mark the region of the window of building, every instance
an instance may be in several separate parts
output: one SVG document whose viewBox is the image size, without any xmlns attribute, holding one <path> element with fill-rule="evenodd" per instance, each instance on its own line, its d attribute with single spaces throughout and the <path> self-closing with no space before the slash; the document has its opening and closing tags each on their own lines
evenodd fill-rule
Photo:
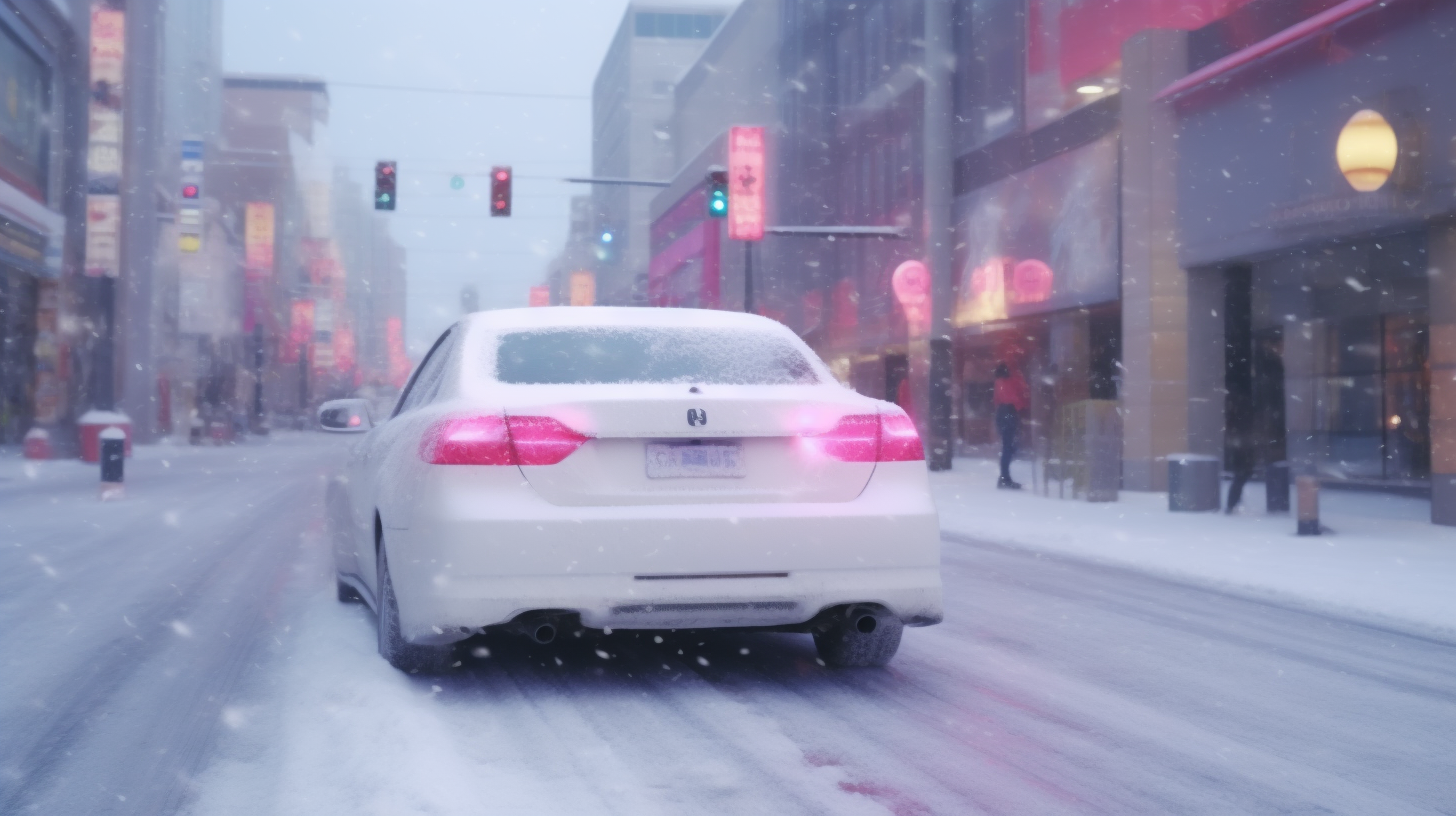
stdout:
<svg viewBox="0 0 1456 816">
<path fill-rule="evenodd" d="M 1028 0 L 1026 26 L 1027 37 L 1024 87 L 1026 127 L 1031 130 L 1051 122 L 1072 111 L 1118 92 L 1121 84 L 1121 51 L 1123 43 L 1138 32 L 1149 29 L 1197 30 L 1227 16 L 1252 0 L 1183 0 L 1166 3 L 1128 2 L 1103 2 L 1099 0 Z"/>
<path fill-rule="evenodd" d="M 707 39 L 711 36 L 723 19 L 722 15 L 685 14 L 654 12 L 638 12 L 635 17 L 635 35 L 639 37 L 650 37 L 696 39 Z"/>
<path fill-rule="evenodd" d="M 957 145 L 961 151 L 975 149 L 1019 130 L 1021 122 L 1020 118 L 1022 33 L 1024 29 L 1023 3 L 1018 0 L 962 0 L 958 4 L 956 22 L 956 50 L 962 57 L 957 60 L 955 79 L 955 98 Z"/>
<path fill-rule="evenodd" d="M 11 181 L 20 185 L 33 197 L 43 200 L 45 195 L 49 146 L 50 77 L 46 64 L 22 44 L 5 27 L 0 27 L 0 88 L 0 166 Z"/>
</svg>

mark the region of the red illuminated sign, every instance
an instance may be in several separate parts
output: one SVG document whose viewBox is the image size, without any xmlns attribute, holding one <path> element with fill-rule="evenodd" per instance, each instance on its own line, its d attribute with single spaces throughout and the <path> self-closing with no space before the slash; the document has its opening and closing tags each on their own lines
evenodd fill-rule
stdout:
<svg viewBox="0 0 1456 816">
<path fill-rule="evenodd" d="M 755 241 L 763 239 L 765 224 L 765 129 L 761 127 L 731 127 L 729 134 L 728 165 L 729 199 L 728 222 L 730 239 L 737 240 Z"/>
</svg>

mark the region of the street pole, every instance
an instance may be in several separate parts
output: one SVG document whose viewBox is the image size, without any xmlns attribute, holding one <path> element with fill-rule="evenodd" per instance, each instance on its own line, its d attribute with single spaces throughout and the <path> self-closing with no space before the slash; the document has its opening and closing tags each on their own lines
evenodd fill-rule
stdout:
<svg viewBox="0 0 1456 816">
<path fill-rule="evenodd" d="M 753 241 L 743 241 L 744 251 L 744 313 L 753 313 L 754 302 L 754 296 L 752 276 L 752 251 Z"/>
<path fill-rule="evenodd" d="M 925 0 L 924 133 L 924 214 L 926 229 L 926 259 L 932 279 L 932 309 L 929 342 L 928 391 L 926 424 L 928 464 L 931 470 L 949 470 L 953 464 L 953 391 L 952 312 L 954 293 L 952 261 L 951 207 L 953 159 L 951 150 L 953 55 L 950 41 L 952 26 L 951 0 Z"/>
<path fill-rule="evenodd" d="M 253 362 L 254 376 L 252 402 L 252 417 L 253 433 L 262 434 L 265 430 L 263 400 L 263 382 L 265 363 L 265 342 L 263 326 L 261 321 L 256 323 L 253 340 L 254 350 L 254 358 Z"/>
</svg>

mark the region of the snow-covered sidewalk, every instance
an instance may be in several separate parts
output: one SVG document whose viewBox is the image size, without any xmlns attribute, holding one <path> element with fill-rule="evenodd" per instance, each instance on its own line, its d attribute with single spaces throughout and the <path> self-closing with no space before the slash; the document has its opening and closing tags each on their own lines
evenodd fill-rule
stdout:
<svg viewBox="0 0 1456 816">
<path fill-rule="evenodd" d="M 995 490 L 996 465 L 993 461 L 961 458 L 951 471 L 931 474 L 931 482 L 944 531 L 992 542 L 1123 566 L 1215 588 L 1269 597 L 1381 622 L 1433 630 L 1445 636 L 1456 634 L 1456 529 L 1430 524 L 1430 501 L 1390 495 L 1324 490 L 1321 496 L 1321 521 L 1334 532 L 1318 537 L 1298 537 L 1290 514 L 1266 515 L 1262 485 L 1251 484 L 1237 513 L 1169 513 L 1166 493 L 1122 492 L 1117 503 L 1095 503 L 1069 499 L 1042 496 L 1032 491 Z"/>
</svg>

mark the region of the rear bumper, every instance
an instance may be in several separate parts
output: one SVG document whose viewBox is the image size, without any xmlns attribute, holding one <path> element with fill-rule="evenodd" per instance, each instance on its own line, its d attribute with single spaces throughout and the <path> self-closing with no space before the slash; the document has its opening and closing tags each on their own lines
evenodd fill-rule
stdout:
<svg viewBox="0 0 1456 816">
<path fill-rule="evenodd" d="M 806 622 L 827 606 L 876 602 L 912 626 L 938 622 L 942 616 L 938 521 L 930 500 L 922 462 L 884 464 L 859 498 L 843 503 L 565 507 L 548 504 L 504 468 L 454 468 L 424 494 L 433 498 L 416 506 L 410 530 L 388 529 L 386 544 L 405 637 L 418 642 L 449 642 L 531 610 L 567 610 L 579 613 L 585 626 L 629 629 L 779 626 Z"/>
</svg>

